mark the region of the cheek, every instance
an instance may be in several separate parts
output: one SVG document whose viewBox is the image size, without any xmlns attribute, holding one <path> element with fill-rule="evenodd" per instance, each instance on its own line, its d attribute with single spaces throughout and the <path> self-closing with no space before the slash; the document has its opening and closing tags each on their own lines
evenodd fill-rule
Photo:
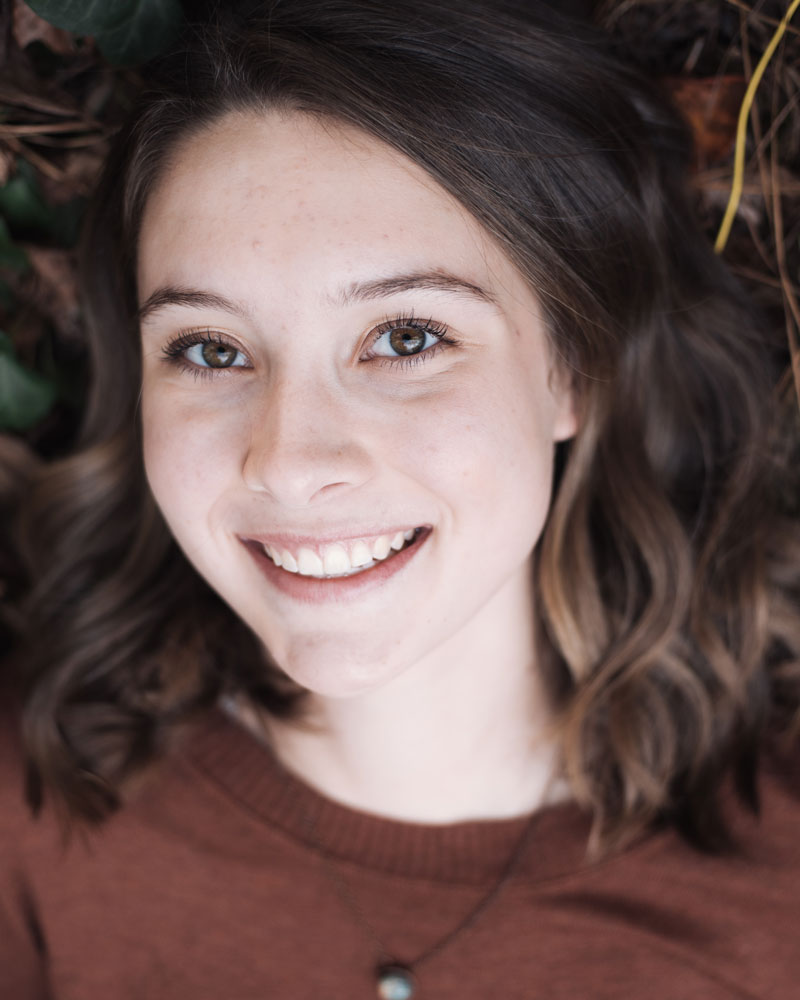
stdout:
<svg viewBox="0 0 800 1000">
<path fill-rule="evenodd" d="M 553 446 L 553 414 L 547 397 L 526 382 L 508 379 L 501 385 L 489 384 L 486 391 L 469 399 L 454 423 L 455 434 L 448 437 L 454 450 L 460 452 L 465 463 L 464 475 L 473 480 L 490 482 L 494 480 L 506 482 L 509 478 L 518 480 L 521 487 L 530 482 L 539 482 L 548 473 Z"/>
<path fill-rule="evenodd" d="M 151 399 L 145 391 L 142 398 L 143 457 L 147 479 L 156 502 L 177 534 L 183 526 L 206 514 L 229 481 L 236 459 L 237 429 L 233 421 L 221 422 L 218 414 L 187 411 L 168 398 Z"/>
<path fill-rule="evenodd" d="M 513 543 L 512 535 L 520 542 L 540 526 L 549 505 L 553 459 L 552 414 L 548 408 L 546 396 L 530 390 L 529 384 L 506 379 L 501 387 L 487 381 L 479 392 L 464 393 L 430 410 L 414 437 L 414 448 L 403 447 L 404 464 L 452 509 L 457 530 L 473 530 L 475 521 L 480 522 L 487 539 L 491 535 L 496 544 Z"/>
</svg>

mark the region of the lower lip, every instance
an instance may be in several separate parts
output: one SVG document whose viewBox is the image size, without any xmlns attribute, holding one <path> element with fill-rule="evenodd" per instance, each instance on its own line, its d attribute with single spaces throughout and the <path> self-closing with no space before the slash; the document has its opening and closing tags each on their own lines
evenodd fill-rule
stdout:
<svg viewBox="0 0 800 1000">
<path fill-rule="evenodd" d="M 244 545 L 267 580 L 278 590 L 301 603 L 316 604 L 347 601 L 366 594 L 378 588 L 404 569 L 418 553 L 431 533 L 432 528 L 422 528 L 412 543 L 397 553 L 371 568 L 353 576 L 328 579 L 322 579 L 290 572 L 277 567 L 265 553 L 260 543 L 242 539 Z"/>
</svg>

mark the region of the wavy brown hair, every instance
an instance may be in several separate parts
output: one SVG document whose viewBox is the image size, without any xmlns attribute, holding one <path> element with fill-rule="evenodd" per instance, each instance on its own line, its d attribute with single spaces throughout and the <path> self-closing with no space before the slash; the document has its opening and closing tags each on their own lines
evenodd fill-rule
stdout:
<svg viewBox="0 0 800 1000">
<path fill-rule="evenodd" d="M 797 525 L 780 511 L 775 386 L 787 358 L 697 228 L 686 184 L 690 143 L 685 127 L 654 87 L 613 58 L 601 37 L 538 2 L 475 0 L 274 0 L 193 28 L 183 45 L 149 73 L 147 90 L 116 144 L 86 225 L 83 259 L 84 297 L 94 375 L 77 453 L 33 473 L 18 516 L 20 556 L 30 585 L 18 614 L 17 666 L 32 804 L 38 808 L 47 790 L 70 814 L 99 820 L 119 803 L 123 782 L 154 759 L 178 726 L 227 692 L 243 692 L 268 711 L 301 718 L 304 694 L 268 659 L 248 629 L 194 571 L 172 540 L 145 483 L 137 408 L 140 376 L 134 267 L 142 206 L 180 141 L 233 110 L 289 109 L 353 125 L 418 163 L 475 217 L 525 276 L 540 301 L 554 348 L 575 374 L 582 430 L 559 449 L 553 506 L 534 559 L 544 674 L 556 708 L 556 734 L 574 793 L 596 816 L 590 850 L 602 854 L 655 824 L 673 824 L 696 847 L 719 850 L 731 842 L 718 792 L 729 776 L 752 809 L 757 805 L 756 773 L 762 746 L 776 734 L 795 740 L 800 716 L 800 544 Z"/>
</svg>

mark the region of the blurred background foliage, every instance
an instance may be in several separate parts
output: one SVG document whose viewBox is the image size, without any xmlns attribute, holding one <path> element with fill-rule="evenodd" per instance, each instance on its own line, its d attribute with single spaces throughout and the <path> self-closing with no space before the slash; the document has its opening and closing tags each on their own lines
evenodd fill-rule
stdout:
<svg viewBox="0 0 800 1000">
<path fill-rule="evenodd" d="M 137 68 L 172 43 L 184 17 L 178 0 L 36 0 L 28 5 L 19 0 L 4 0 L 0 12 L 0 430 L 12 433 L 45 458 L 68 451 L 79 423 L 87 376 L 77 288 L 76 247 L 83 213 L 114 132 L 123 119 L 142 82 Z"/>
<path fill-rule="evenodd" d="M 55 458 L 69 450 L 79 423 L 87 376 L 76 276 L 76 247 L 82 215 L 111 139 L 142 83 L 141 67 L 173 41 L 189 8 L 171 0 L 0 0 L 0 440 L 4 450 Z M 699 216 L 712 243 L 730 193 L 736 122 L 747 82 L 788 6 L 788 0 L 764 0 L 752 5 L 744 0 L 571 0 L 572 6 L 588 12 L 610 32 L 621 56 L 661 82 L 692 125 L 696 144 L 692 178 Z M 798 454 L 800 291 L 800 25 L 790 25 L 759 86 L 749 124 L 744 194 L 724 256 L 731 268 L 748 287 L 772 323 L 785 332 L 785 376 L 778 390 L 785 405 L 787 432 L 781 444 L 791 462 Z M 191 4 L 191 14 L 196 17 L 201 4 Z"/>
</svg>

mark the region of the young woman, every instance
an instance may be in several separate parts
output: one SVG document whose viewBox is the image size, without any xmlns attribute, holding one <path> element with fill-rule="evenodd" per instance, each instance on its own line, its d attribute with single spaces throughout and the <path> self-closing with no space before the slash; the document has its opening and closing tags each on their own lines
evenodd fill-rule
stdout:
<svg viewBox="0 0 800 1000">
<path fill-rule="evenodd" d="M 695 227 L 685 189 L 688 136 L 654 90 L 608 55 L 600 38 L 541 4 L 471 0 L 292 0 L 217 19 L 158 67 L 110 161 L 86 228 L 84 281 L 94 376 L 78 451 L 35 476 L 18 511 L 19 551 L 30 579 L 12 664 L 0 815 L 0 967 L 5 997 L 62 999 L 315 997 L 785 999 L 796 995 L 800 966 L 798 530 L 781 512 L 774 386 L 785 358 Z"/>
</svg>

